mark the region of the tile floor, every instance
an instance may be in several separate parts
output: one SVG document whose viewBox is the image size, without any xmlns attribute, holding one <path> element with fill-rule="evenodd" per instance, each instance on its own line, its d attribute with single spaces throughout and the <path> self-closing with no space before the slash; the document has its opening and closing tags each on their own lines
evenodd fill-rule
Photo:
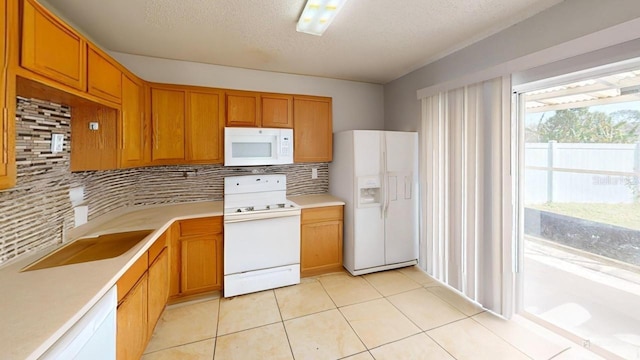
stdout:
<svg viewBox="0 0 640 360">
<path fill-rule="evenodd" d="M 304 279 L 298 285 L 225 299 L 214 297 L 195 302 L 173 305 L 163 313 L 142 360 L 177 359 L 350 359 L 354 360 L 393 359 L 599 359 L 599 357 L 540 327 L 519 317 L 506 321 L 480 308 L 432 279 L 416 267 L 400 269 L 354 277 L 345 272 Z"/>
</svg>

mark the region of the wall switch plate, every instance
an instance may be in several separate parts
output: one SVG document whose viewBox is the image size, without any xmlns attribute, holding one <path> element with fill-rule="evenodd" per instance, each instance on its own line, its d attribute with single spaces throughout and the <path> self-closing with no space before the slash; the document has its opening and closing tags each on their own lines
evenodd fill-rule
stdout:
<svg viewBox="0 0 640 360">
<path fill-rule="evenodd" d="M 312 179 L 317 179 L 318 177 L 318 169 L 316 168 L 312 168 Z"/>
<path fill-rule="evenodd" d="M 97 122 L 90 122 L 89 125 L 89 129 L 95 131 L 99 130 L 99 123 Z"/>
<path fill-rule="evenodd" d="M 54 153 L 62 152 L 63 151 L 64 141 L 64 134 L 52 134 L 51 145 L 51 152 Z"/>
</svg>

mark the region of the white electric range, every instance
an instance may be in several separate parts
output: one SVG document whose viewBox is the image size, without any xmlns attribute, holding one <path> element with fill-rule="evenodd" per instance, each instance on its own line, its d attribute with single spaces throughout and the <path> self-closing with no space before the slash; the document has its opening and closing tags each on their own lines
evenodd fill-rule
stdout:
<svg viewBox="0 0 640 360">
<path fill-rule="evenodd" d="M 300 283 L 300 207 L 286 199 L 286 175 L 247 175 L 243 176 L 226 177 L 224 183 L 224 297 L 228 297 Z"/>
</svg>

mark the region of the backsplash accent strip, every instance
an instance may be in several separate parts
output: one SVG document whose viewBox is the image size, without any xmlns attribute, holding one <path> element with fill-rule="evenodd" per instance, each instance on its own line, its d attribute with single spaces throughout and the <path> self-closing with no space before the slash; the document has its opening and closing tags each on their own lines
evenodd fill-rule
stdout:
<svg viewBox="0 0 640 360">
<path fill-rule="evenodd" d="M 227 176 L 248 175 L 252 173 L 287 174 L 287 192 L 290 196 L 329 192 L 328 163 L 315 163 L 247 168 L 230 168 L 219 165 L 187 165 L 148 167 L 131 169 L 72 173 L 69 169 L 71 132 L 70 125 L 74 111 L 68 107 L 35 99 L 17 98 L 16 130 L 17 187 L 0 191 L 0 264 L 27 252 L 62 242 L 64 232 L 74 227 L 74 211 L 69 196 L 70 188 L 84 187 L 84 204 L 89 207 L 89 220 L 120 208 L 130 206 L 217 200 L 223 200 L 223 179 Z M 52 133 L 64 134 L 65 140 L 64 152 L 55 154 L 49 152 Z M 318 179 L 311 179 L 312 168 L 318 169 Z"/>
</svg>

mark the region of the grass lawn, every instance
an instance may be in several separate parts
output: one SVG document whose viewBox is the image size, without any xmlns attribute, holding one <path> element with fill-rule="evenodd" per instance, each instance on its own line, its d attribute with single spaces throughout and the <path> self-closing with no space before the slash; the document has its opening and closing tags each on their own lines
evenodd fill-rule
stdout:
<svg viewBox="0 0 640 360">
<path fill-rule="evenodd" d="M 546 204 L 525 205 L 527 207 L 574 217 L 614 225 L 637 230 L 640 230 L 640 203 L 630 204 L 612 204 L 590 203 L 548 203 Z"/>
</svg>

